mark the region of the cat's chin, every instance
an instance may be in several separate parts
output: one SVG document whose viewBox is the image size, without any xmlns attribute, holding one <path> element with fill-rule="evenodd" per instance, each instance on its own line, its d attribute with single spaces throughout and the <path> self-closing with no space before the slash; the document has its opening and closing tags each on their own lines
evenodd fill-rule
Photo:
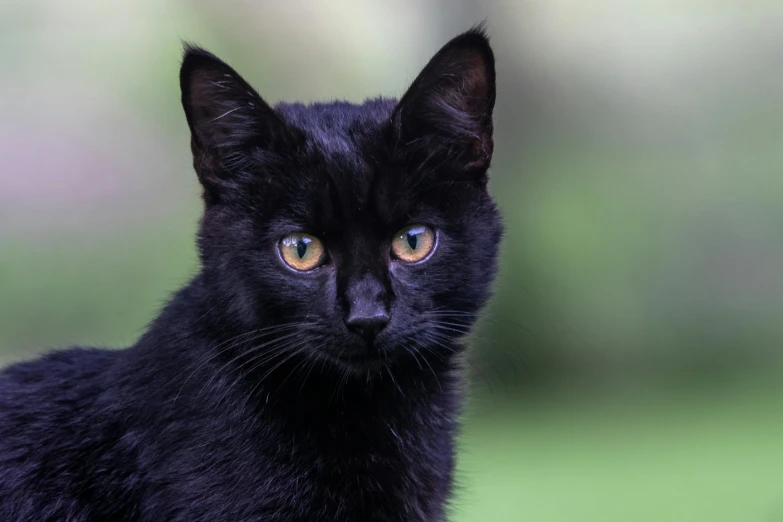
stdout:
<svg viewBox="0 0 783 522">
<path fill-rule="evenodd" d="M 358 375 L 366 375 L 369 373 L 381 372 L 387 367 L 395 365 L 398 361 L 402 359 L 403 353 L 397 350 L 380 352 L 374 348 L 350 353 L 333 353 L 325 352 L 321 354 L 326 360 L 341 370 L 352 372 Z"/>
</svg>

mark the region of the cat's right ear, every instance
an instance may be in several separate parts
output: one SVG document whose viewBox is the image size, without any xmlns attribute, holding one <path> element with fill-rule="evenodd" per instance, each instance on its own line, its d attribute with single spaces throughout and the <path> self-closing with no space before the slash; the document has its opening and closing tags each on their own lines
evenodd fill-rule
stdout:
<svg viewBox="0 0 783 522">
<path fill-rule="evenodd" d="M 237 72 L 209 52 L 186 44 L 180 74 L 180 82 L 183 106 L 191 133 L 191 145 L 195 170 L 204 189 L 205 200 L 209 203 L 218 202 L 225 193 L 253 175 L 249 170 L 253 155 L 276 146 L 279 142 L 290 139 L 291 132 L 273 110 Z"/>
</svg>

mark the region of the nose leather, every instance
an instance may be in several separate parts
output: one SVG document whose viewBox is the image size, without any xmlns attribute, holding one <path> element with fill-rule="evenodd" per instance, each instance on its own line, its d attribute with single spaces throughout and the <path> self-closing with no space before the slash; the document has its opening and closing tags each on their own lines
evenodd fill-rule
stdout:
<svg viewBox="0 0 783 522">
<path fill-rule="evenodd" d="M 346 290 L 346 298 L 348 305 L 348 312 L 345 319 L 345 323 L 348 328 L 371 340 L 388 324 L 390 318 L 386 301 L 386 292 L 382 283 L 370 274 L 366 275 L 354 281 L 350 282 Z"/>
</svg>

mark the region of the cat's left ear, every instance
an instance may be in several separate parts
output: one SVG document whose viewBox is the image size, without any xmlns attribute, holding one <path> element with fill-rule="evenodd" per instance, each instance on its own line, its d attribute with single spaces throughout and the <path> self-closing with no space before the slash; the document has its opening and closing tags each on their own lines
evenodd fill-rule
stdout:
<svg viewBox="0 0 783 522">
<path fill-rule="evenodd" d="M 442 157 L 453 160 L 456 167 L 476 174 L 485 181 L 493 150 L 493 127 L 492 114 L 496 97 L 494 56 L 484 30 L 480 26 L 458 36 L 445 45 L 428 63 L 399 102 L 392 116 L 395 153 L 419 152 L 418 156 L 423 158 Z"/>
</svg>

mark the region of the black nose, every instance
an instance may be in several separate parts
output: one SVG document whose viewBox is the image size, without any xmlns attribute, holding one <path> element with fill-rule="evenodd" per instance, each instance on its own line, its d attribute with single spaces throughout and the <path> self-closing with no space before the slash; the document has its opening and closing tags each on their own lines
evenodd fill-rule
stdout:
<svg viewBox="0 0 783 522">
<path fill-rule="evenodd" d="M 348 282 L 345 292 L 345 296 L 347 303 L 347 315 L 344 320 L 347 327 L 351 330 L 365 337 L 368 341 L 372 341 L 388 323 L 390 319 L 387 303 L 387 293 L 380 279 L 368 273 Z"/>
<path fill-rule="evenodd" d="M 377 335 L 389 322 L 389 314 L 384 310 L 375 310 L 372 314 L 352 313 L 346 318 L 345 322 L 349 329 L 363 336 L 369 340 L 374 339 Z"/>
</svg>

